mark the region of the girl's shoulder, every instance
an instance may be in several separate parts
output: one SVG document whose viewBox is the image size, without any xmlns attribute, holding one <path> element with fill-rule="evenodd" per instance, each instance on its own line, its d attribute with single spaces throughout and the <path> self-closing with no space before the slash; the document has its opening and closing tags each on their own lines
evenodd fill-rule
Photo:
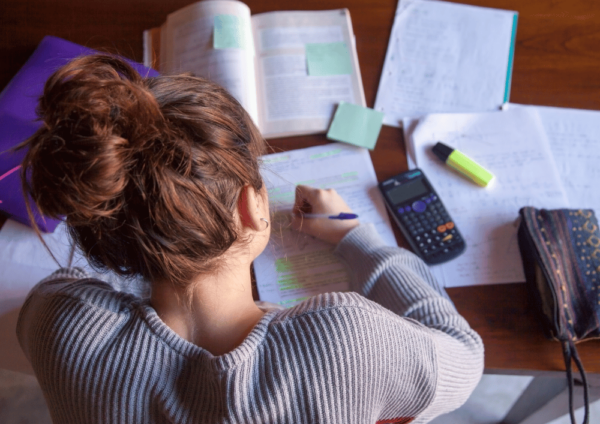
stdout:
<svg viewBox="0 0 600 424">
<path fill-rule="evenodd" d="M 386 325 L 416 327 L 421 331 L 429 331 L 426 327 L 412 319 L 400 316 L 355 292 L 331 292 L 314 296 L 292 307 L 278 312 L 276 317 L 270 323 L 274 325 L 300 325 L 303 320 L 317 319 L 323 322 L 332 321 L 339 325 L 350 325 L 354 326 L 368 321 L 385 323 Z M 343 324 L 339 319 L 343 317 Z"/>
</svg>

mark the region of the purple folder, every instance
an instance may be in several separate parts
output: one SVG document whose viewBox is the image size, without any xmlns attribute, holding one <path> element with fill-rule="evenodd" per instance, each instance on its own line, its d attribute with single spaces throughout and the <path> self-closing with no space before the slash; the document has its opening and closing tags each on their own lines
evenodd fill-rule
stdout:
<svg viewBox="0 0 600 424">
<path fill-rule="evenodd" d="M 46 36 L 37 47 L 33 54 L 0 94 L 0 210 L 9 215 L 12 219 L 28 225 L 30 224 L 20 180 L 20 165 L 26 151 L 21 151 L 14 153 L 9 150 L 32 135 L 42 125 L 38 122 L 35 111 L 45 83 L 52 73 L 75 57 L 96 53 L 96 51 L 56 37 Z M 60 221 L 42 216 L 31 202 L 36 223 L 43 232 L 53 232 Z M 158 73 L 137 63 L 128 61 L 143 76 L 156 76 Z"/>
</svg>

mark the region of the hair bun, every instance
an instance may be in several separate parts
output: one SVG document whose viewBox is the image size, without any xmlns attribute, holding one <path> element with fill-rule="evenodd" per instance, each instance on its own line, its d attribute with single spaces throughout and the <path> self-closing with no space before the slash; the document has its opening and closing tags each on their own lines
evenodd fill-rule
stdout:
<svg viewBox="0 0 600 424">
<path fill-rule="evenodd" d="M 80 218 L 85 221 L 114 214 L 115 209 L 123 207 L 123 199 L 121 195 L 129 180 L 129 171 L 136 161 L 137 152 L 144 149 L 148 142 L 159 137 L 159 131 L 163 118 L 156 100 L 138 73 L 125 61 L 111 56 L 95 55 L 76 59 L 53 74 L 47 82 L 37 111 L 45 125 L 28 141 L 29 150 L 22 165 L 30 174 L 31 192 L 36 193 L 35 201 L 44 213 L 52 217 L 67 215 L 76 221 Z"/>
</svg>

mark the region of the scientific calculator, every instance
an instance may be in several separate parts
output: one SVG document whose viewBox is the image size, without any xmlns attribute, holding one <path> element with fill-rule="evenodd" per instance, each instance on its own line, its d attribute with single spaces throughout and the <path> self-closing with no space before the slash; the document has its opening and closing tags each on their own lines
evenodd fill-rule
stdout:
<svg viewBox="0 0 600 424">
<path fill-rule="evenodd" d="M 423 259 L 427 264 L 439 264 L 455 258 L 465 251 L 466 244 L 452 219 L 432 186 L 420 169 L 414 169 L 398 175 L 379 184 L 379 188 L 383 195 L 387 207 L 396 222 L 415 253 Z"/>
</svg>

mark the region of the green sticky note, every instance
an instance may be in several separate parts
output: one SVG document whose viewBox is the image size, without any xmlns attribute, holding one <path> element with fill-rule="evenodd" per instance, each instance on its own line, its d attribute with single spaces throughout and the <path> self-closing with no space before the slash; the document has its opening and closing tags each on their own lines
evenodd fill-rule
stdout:
<svg viewBox="0 0 600 424">
<path fill-rule="evenodd" d="M 214 18 L 214 22 L 213 45 L 214 49 L 245 48 L 245 34 L 243 22 L 240 17 L 233 15 L 216 15 Z"/>
<path fill-rule="evenodd" d="M 344 42 L 337 42 L 333 43 L 316 43 L 306 44 L 305 47 L 308 69 L 308 75 L 313 76 L 343 75 L 352 73 L 352 64 L 348 48 Z"/>
<path fill-rule="evenodd" d="M 370 149 L 374 149 L 383 123 L 384 113 L 368 108 L 344 102 L 341 102 L 337 109 L 327 134 L 327 138 L 352 144 Z"/>
</svg>

